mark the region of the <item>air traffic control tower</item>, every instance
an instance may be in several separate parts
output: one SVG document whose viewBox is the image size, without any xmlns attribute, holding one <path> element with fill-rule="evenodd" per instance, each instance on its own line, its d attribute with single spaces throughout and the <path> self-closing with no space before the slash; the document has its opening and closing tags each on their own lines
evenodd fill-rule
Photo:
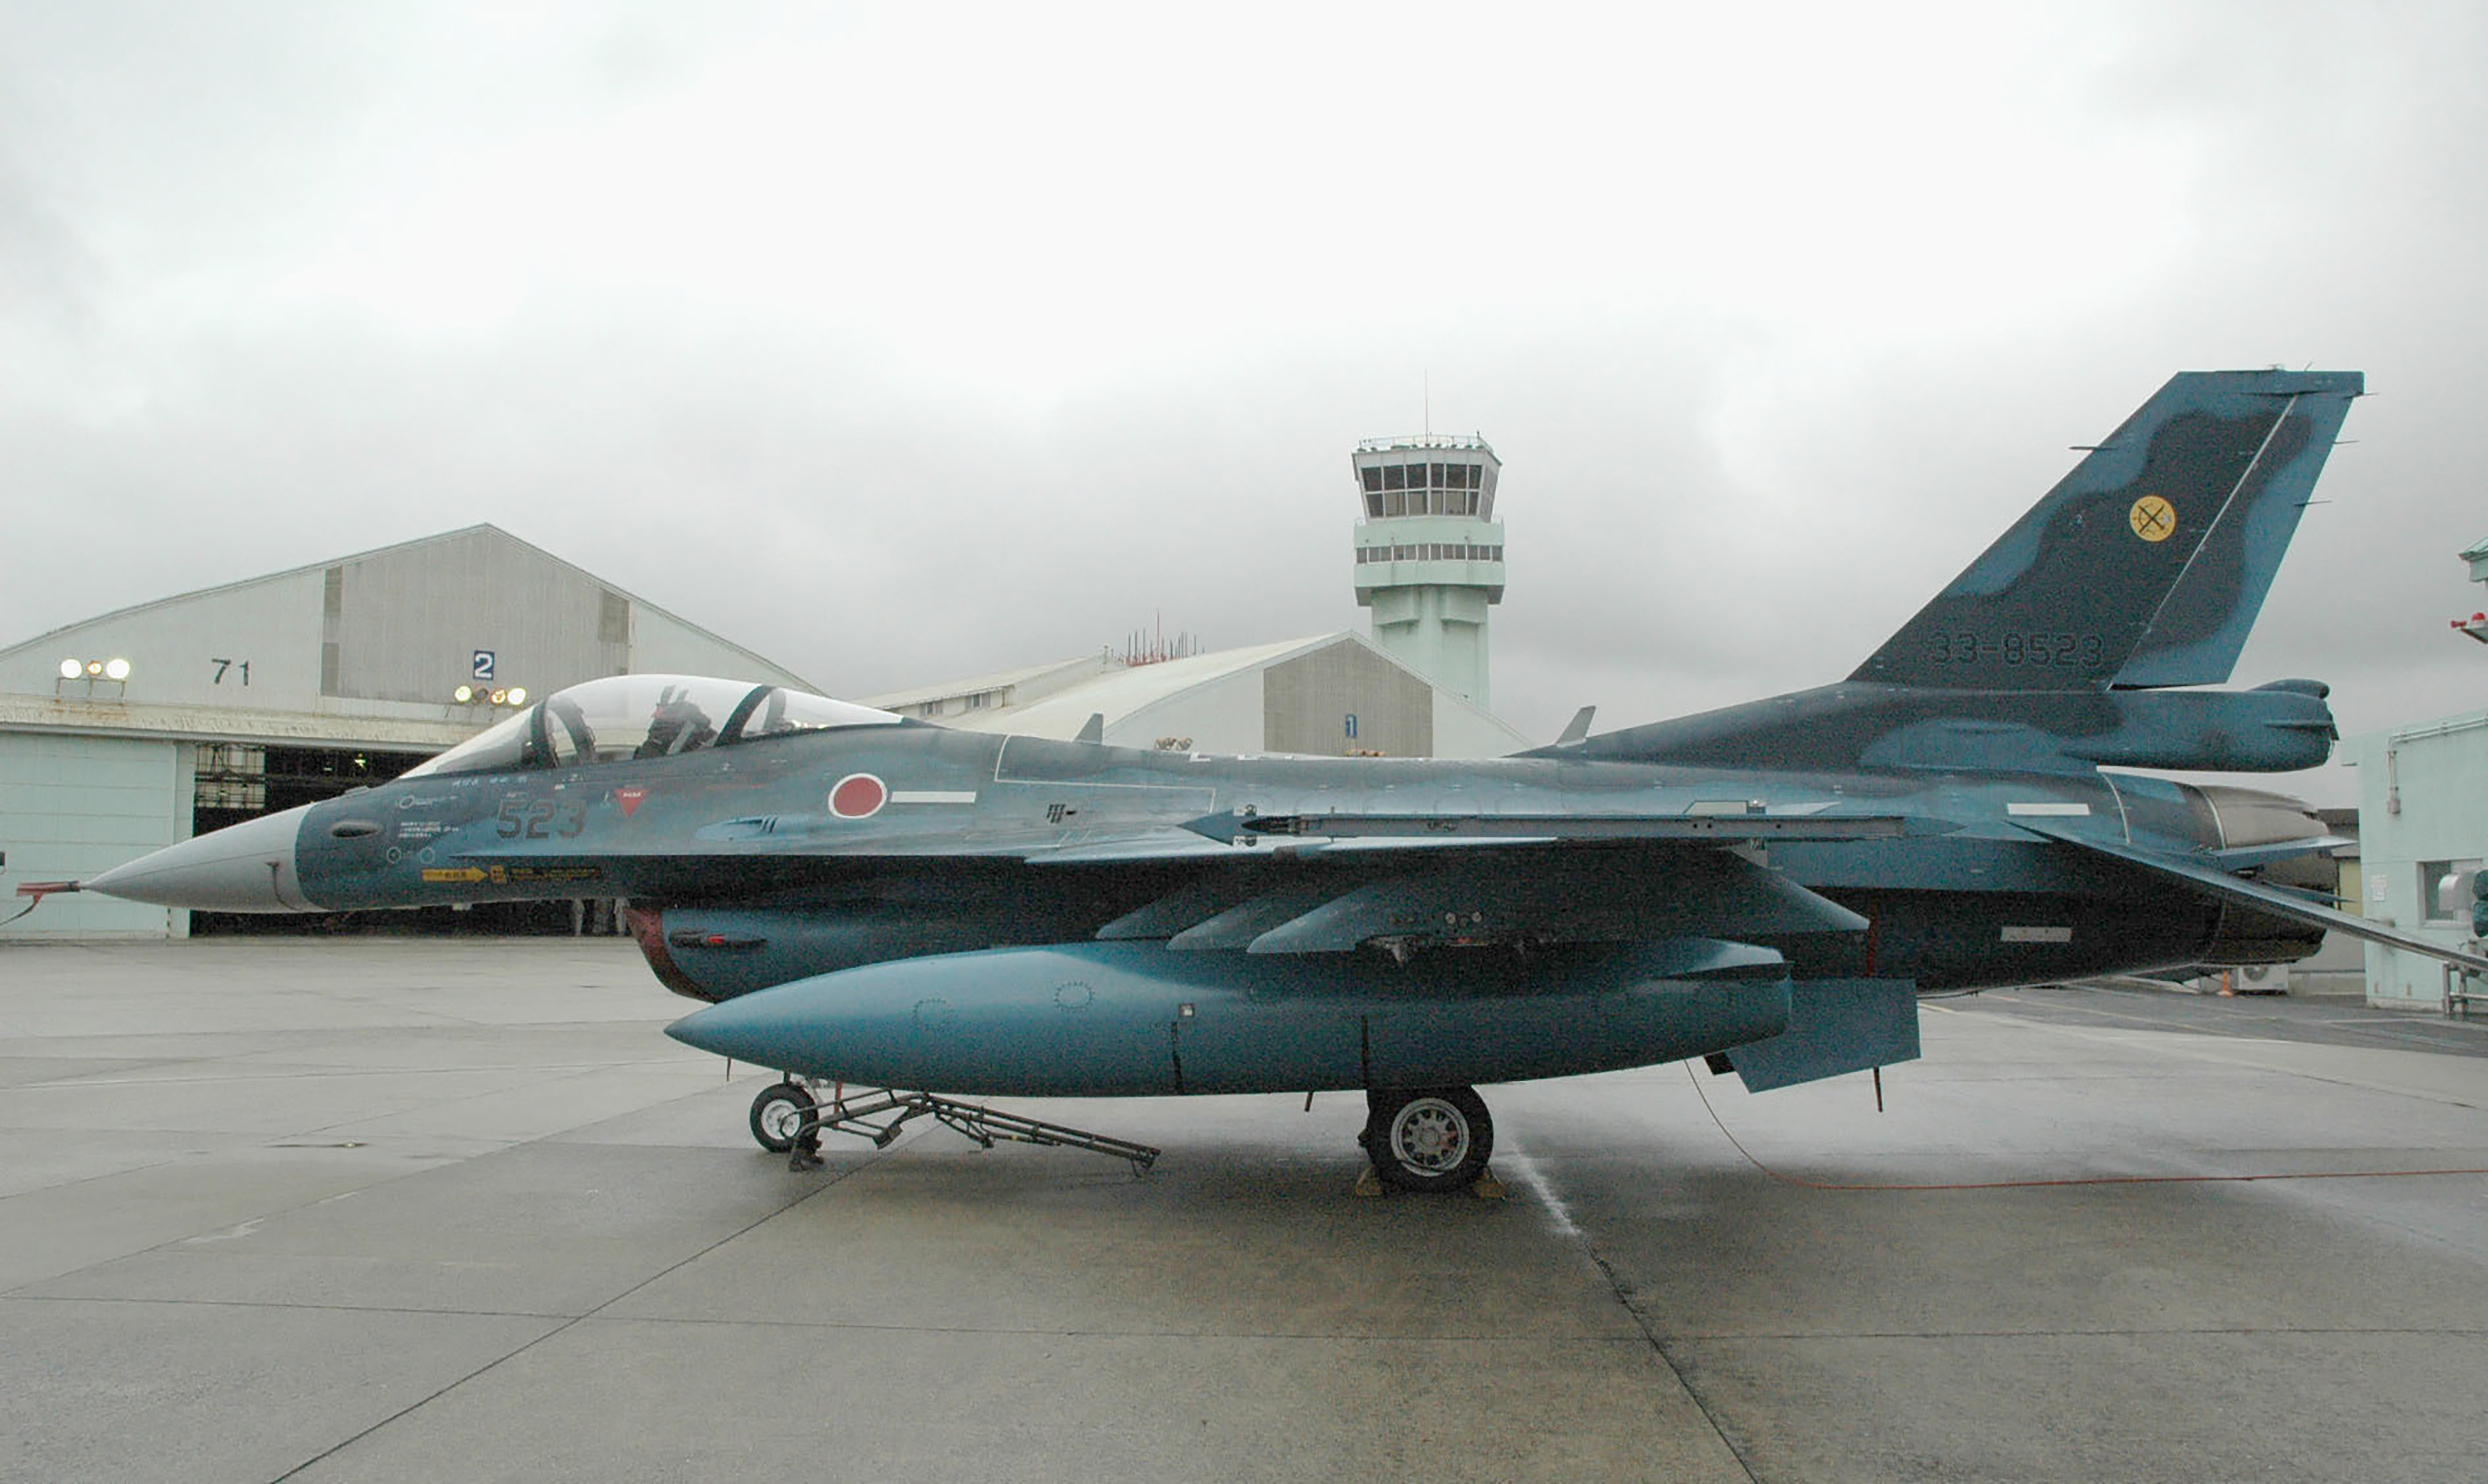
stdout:
<svg viewBox="0 0 2488 1484">
<path fill-rule="evenodd" d="M 1493 515 L 1500 462 L 1482 436 L 1423 435 L 1360 442 L 1352 457 L 1364 517 L 1355 529 L 1355 589 L 1359 605 L 1371 608 L 1372 638 L 1379 648 L 1482 709 L 1489 709 L 1488 608 L 1502 600 L 1505 585 L 1504 530 Z"/>
</svg>

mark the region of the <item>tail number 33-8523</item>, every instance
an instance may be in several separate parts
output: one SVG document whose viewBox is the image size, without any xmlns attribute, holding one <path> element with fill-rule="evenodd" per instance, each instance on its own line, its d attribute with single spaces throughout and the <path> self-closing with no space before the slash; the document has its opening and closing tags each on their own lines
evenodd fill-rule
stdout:
<svg viewBox="0 0 2488 1484">
<path fill-rule="evenodd" d="M 1999 637 L 1965 631 L 1937 633 L 1932 636 L 1935 664 L 1971 664 L 1983 661 L 2013 666 L 2071 666 L 2093 669 L 2105 661 L 2105 642 L 2098 633 L 2006 632 Z"/>
<path fill-rule="evenodd" d="M 496 814 L 498 837 L 505 839 L 575 838 L 583 833 L 586 810 L 584 802 L 512 795 L 503 799 Z"/>
</svg>

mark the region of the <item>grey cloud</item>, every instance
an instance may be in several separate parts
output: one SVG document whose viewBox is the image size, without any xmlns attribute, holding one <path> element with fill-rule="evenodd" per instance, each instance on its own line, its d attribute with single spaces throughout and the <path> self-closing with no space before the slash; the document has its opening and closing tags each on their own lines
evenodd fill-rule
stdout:
<svg viewBox="0 0 2488 1484">
<path fill-rule="evenodd" d="M 488 518 L 836 688 L 857 693 L 1090 650 L 1154 619 L 1232 645 L 1351 626 L 1346 451 L 1356 438 L 1415 431 L 1429 378 L 1437 426 L 1484 432 L 1506 457 L 1512 591 L 1496 621 L 1499 709 L 1541 735 L 1589 700 L 1615 723 L 1837 679 L 2175 369 L 2284 361 L 2366 369 L 2371 382 L 2238 678 L 2328 673 L 2354 727 L 2473 705 L 2483 657 L 2443 622 L 2480 603 L 2450 553 L 2478 537 L 2480 278 L 2483 23 L 2465 9 L 2086 8 L 2034 39 L 1984 20 L 1962 66 L 2009 68 L 2022 103 L 2078 149 L 2054 221 L 1977 215 L 2000 182 L 1967 173 L 1981 118 L 1866 166 L 1886 194 L 1766 232 L 1696 153 L 1737 149 L 1736 129 L 1686 138 L 1629 97 L 1580 105 L 1557 89 L 1563 47 L 1509 17 L 1492 23 L 1511 63 L 1456 134 L 1476 159 L 1428 157 L 1428 132 L 1343 92 L 1377 76 L 1285 31 L 1187 60 L 1203 87 L 1177 86 L 1159 33 L 1064 24 L 1060 45 L 1128 45 L 1147 84 L 1059 129 L 1042 112 L 1000 118 L 924 75 L 908 122 L 958 126 L 911 172 L 906 130 L 825 142 L 899 195 L 837 195 L 863 177 L 794 166 L 769 187 L 824 203 L 818 238 L 676 262 L 647 280 L 599 278 L 592 261 L 520 286 L 508 310 L 441 324 L 299 287 L 308 261 L 386 250 L 409 201 L 547 128 L 592 137 L 687 99 L 755 53 L 886 70 L 931 65 L 898 19 L 741 12 L 724 30 L 673 7 L 498 12 L 21 6 L 0 13 L 0 266 L 11 281 L 0 419 L 13 532 L 0 635 L 14 639 L 127 603 Z M 971 239 L 927 213 L 981 138 L 1021 179 Z M 1662 265 L 1776 253 L 1827 322 Z M 2052 234 L 2098 221 L 2150 243 L 2139 272 L 2066 266 Z M 1944 270 L 1852 323 L 1838 310 L 1883 305 L 1859 255 L 1898 248 Z M 2184 166 L 2165 212 L 2141 213 L 2113 172 L 2127 158 Z M 874 264 L 933 252 L 954 276 L 891 285 L 847 265 Z M 1757 71 L 1745 128 L 1804 106 Z M 1261 133 L 1228 126 L 1264 97 L 1299 102 Z M 1857 122 L 1798 116 L 1791 149 Z M 487 266 L 508 222 L 470 223 Z M 1748 185 L 1798 161 L 1759 154 Z M 1300 143 L 1279 126 L 1306 116 L 1326 132 Z M 1947 238 L 1938 210 L 1979 228 Z"/>
</svg>

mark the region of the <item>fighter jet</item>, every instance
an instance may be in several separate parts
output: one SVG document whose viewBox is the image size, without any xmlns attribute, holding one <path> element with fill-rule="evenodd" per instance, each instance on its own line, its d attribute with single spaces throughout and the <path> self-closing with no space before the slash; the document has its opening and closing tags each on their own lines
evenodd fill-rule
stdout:
<svg viewBox="0 0 2488 1484">
<path fill-rule="evenodd" d="M 628 897 L 630 926 L 659 980 L 709 1005 L 668 1027 L 689 1045 L 788 1074 L 754 1103 L 754 1134 L 800 1157 L 823 1127 L 889 1134 L 817 1094 L 834 1083 L 893 1090 L 871 1107 L 963 1117 L 956 1096 L 1116 1096 L 1361 1089 L 1370 1108 L 1361 1141 L 1377 1176 L 1403 1190 L 1456 1190 L 1478 1179 L 1494 1138 L 1477 1085 L 1701 1058 L 1761 1091 L 1916 1057 L 1918 996 L 1932 993 L 2304 957 L 2329 927 L 2488 969 L 2487 962 L 2348 914 L 2266 876 L 2340 843 L 2294 798 L 2123 770 L 2290 770 L 2323 763 L 2336 737 L 2323 684 L 2298 680 L 2222 690 L 2361 378 L 2358 374 L 2254 371 L 2178 375 L 1842 683 L 1483 762 L 1221 755 L 965 732 L 768 685 L 652 674 L 568 687 L 391 782 L 183 842 L 82 883 L 84 889 L 196 910 L 302 911 L 539 898 Z"/>
</svg>

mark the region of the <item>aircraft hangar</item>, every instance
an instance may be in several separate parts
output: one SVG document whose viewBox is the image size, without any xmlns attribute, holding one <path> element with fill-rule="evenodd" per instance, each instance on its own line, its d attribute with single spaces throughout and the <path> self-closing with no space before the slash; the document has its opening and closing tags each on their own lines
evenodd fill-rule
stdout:
<svg viewBox="0 0 2488 1484">
<path fill-rule="evenodd" d="M 0 878 L 14 883 L 81 878 L 193 833 L 382 780 L 472 735 L 535 696 L 588 679 L 623 672 L 724 673 L 815 690 L 803 677 L 488 523 L 124 608 L 0 650 Z M 3 928 L 0 938 L 187 937 L 191 913 L 88 895 L 68 895 Z"/>
</svg>

